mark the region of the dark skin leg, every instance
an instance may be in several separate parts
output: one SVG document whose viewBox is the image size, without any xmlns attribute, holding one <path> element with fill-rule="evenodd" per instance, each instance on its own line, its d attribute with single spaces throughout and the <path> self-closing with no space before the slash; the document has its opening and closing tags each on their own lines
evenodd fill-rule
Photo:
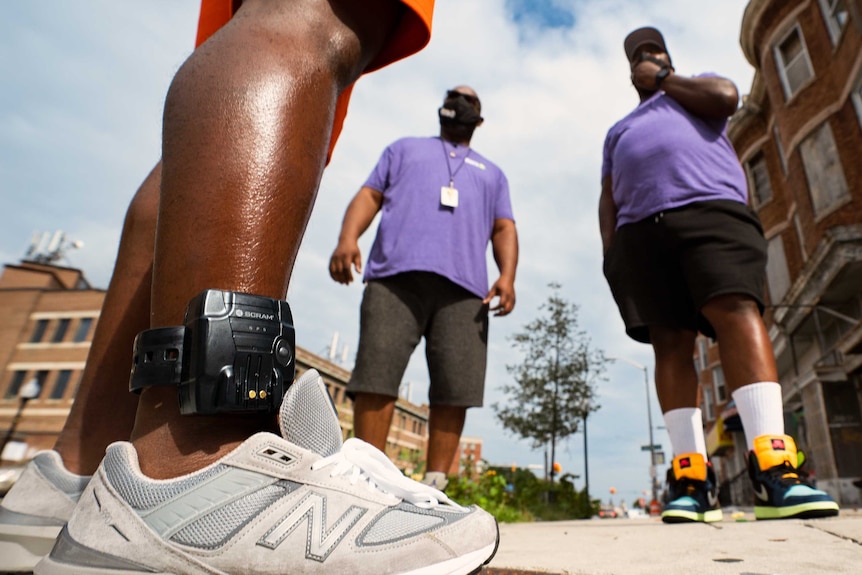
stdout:
<svg viewBox="0 0 862 575">
<path fill-rule="evenodd" d="M 396 398 L 385 395 L 370 393 L 357 393 L 354 400 L 354 432 L 355 436 L 384 452 L 394 412 Z"/>
<path fill-rule="evenodd" d="M 426 471 L 448 472 L 457 452 L 465 421 L 467 408 L 459 406 L 431 405 L 429 417 L 429 438 Z"/>
<path fill-rule="evenodd" d="M 162 183 L 153 275 L 151 327 L 180 325 L 189 300 L 203 289 L 217 288 L 283 299 L 324 166 L 337 95 L 354 80 L 383 45 L 403 6 L 390 0 L 356 3 L 351 0 L 264 1 L 246 0 L 232 21 L 192 54 L 176 75 L 167 96 L 164 119 Z M 132 437 L 144 473 L 155 478 L 169 478 L 201 468 L 230 452 L 255 431 L 269 428 L 272 420 L 246 416 L 180 416 L 175 389 L 149 388 L 142 392 Z"/>
<path fill-rule="evenodd" d="M 696 332 L 687 330 L 656 326 L 650 326 L 650 336 L 655 355 L 655 373 L 656 389 L 660 405 L 663 413 L 680 408 L 697 407 L 698 380 L 693 361 L 693 354 Z"/>
<path fill-rule="evenodd" d="M 714 298 L 705 305 L 702 312 L 714 327 L 718 338 L 720 355 L 728 389 L 731 393 L 743 386 L 759 382 L 777 382 L 778 378 L 773 349 L 769 336 L 755 301 L 747 296 L 739 294 L 729 294 Z"/>
<path fill-rule="evenodd" d="M 727 387 L 730 393 L 746 385 L 759 382 L 778 382 L 777 370 L 771 342 L 755 301 L 747 296 L 739 294 L 727 294 L 711 299 L 701 311 L 715 329 L 719 344 L 719 350 Z M 692 362 L 696 332 L 652 325 L 650 334 L 656 357 L 656 373 L 657 391 L 663 413 L 678 408 L 697 407 L 697 375 Z"/>
<path fill-rule="evenodd" d="M 465 421 L 467 408 L 458 406 L 433 405 L 430 410 L 429 419 L 429 437 L 426 470 L 447 473 L 458 449 Z M 396 397 L 370 393 L 358 393 L 354 401 L 354 432 L 356 436 L 384 452 L 394 412 Z"/>
<path fill-rule="evenodd" d="M 84 475 L 93 475 L 104 455 L 105 449 L 111 442 L 128 440 L 134 421 L 139 397 L 128 391 L 129 369 L 134 339 L 139 332 L 149 327 L 149 315 L 152 274 L 153 251 L 158 205 L 161 165 L 155 167 L 142 184 L 129 206 L 124 223 L 114 272 L 108 288 L 75 401 L 55 446 L 69 471 Z"/>
</svg>

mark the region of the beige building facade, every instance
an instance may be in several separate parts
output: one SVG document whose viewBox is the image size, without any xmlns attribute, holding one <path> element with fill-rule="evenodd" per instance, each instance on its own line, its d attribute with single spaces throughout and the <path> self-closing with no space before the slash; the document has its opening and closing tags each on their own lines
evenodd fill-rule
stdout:
<svg viewBox="0 0 862 575">
<path fill-rule="evenodd" d="M 5 438 L 15 421 L 14 433 L 4 451 L 2 464 L 17 465 L 40 450 L 52 448 L 68 415 L 79 384 L 105 295 L 104 290 L 93 288 L 80 270 L 34 261 L 24 261 L 15 265 L 6 265 L 0 278 L 0 410 L 0 438 Z M 415 405 L 399 397 L 385 452 L 399 468 L 410 474 L 422 471 L 427 447 L 428 405 Z M 344 439 L 353 436 L 352 405 L 345 390 L 351 372 L 340 366 L 297 346 L 297 377 L 312 367 L 321 374 L 337 408 Z M 39 393 L 33 399 L 22 399 L 22 392 L 36 381 Z M 129 350 L 130 367 L 133 350 Z"/>
</svg>

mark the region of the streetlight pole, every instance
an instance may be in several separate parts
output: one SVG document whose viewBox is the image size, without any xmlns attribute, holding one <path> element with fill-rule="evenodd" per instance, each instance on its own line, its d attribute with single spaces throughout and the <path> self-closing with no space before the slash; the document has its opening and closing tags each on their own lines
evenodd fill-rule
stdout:
<svg viewBox="0 0 862 575">
<path fill-rule="evenodd" d="M 41 386 L 35 377 L 23 385 L 18 392 L 19 404 L 16 412 L 4 437 L 0 443 L 0 458 L 2 458 L 2 454 L 7 444 L 12 437 L 16 429 L 21 417 L 25 406 L 28 401 L 38 396 L 41 390 Z"/>
<path fill-rule="evenodd" d="M 587 426 L 587 422 L 588 410 L 585 409 L 583 416 L 584 432 L 584 451 L 585 483 L 585 493 L 588 509 L 591 509 L 591 506 L 589 492 L 589 481 L 588 458 Z"/>
<path fill-rule="evenodd" d="M 608 359 L 622 361 L 632 366 L 642 370 L 644 374 L 649 432 L 650 470 L 651 485 L 652 501 L 658 501 L 656 459 L 651 410 L 651 406 L 649 384 L 648 367 L 635 361 L 620 357 L 608 357 Z"/>
</svg>

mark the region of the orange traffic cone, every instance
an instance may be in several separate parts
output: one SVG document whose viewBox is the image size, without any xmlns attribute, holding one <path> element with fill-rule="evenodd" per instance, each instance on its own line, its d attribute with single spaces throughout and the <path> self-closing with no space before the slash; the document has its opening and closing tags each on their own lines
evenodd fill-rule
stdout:
<svg viewBox="0 0 862 575">
<path fill-rule="evenodd" d="M 657 500 L 654 499 L 650 502 L 649 511 L 650 516 L 657 516 L 661 514 L 661 506 Z"/>
</svg>

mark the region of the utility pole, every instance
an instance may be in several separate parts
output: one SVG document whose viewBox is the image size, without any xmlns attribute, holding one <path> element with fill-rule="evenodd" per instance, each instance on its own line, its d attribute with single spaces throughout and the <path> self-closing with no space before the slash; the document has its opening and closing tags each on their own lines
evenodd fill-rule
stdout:
<svg viewBox="0 0 862 575">
<path fill-rule="evenodd" d="M 644 374 L 645 387 L 646 393 L 646 402 L 649 431 L 650 472 L 650 481 L 651 485 L 652 501 L 658 502 L 657 482 L 656 457 L 655 451 L 656 447 L 654 442 L 649 383 L 648 367 L 635 361 L 620 357 L 608 357 L 608 359 L 622 361 L 634 367 L 642 370 Z"/>
</svg>

